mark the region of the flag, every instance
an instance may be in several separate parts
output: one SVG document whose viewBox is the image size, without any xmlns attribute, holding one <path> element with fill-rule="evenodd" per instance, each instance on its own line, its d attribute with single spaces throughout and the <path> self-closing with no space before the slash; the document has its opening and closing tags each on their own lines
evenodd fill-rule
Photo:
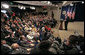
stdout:
<svg viewBox="0 0 85 55">
<path fill-rule="evenodd" d="M 75 6 L 72 14 L 72 19 L 74 19 L 75 15 L 75 11 L 76 7 Z"/>
<path fill-rule="evenodd" d="M 71 19 L 72 15 L 72 6 L 69 14 L 69 18 Z"/>
<path fill-rule="evenodd" d="M 70 7 L 69 7 L 67 12 L 67 16 L 71 15 L 70 14 Z"/>
</svg>

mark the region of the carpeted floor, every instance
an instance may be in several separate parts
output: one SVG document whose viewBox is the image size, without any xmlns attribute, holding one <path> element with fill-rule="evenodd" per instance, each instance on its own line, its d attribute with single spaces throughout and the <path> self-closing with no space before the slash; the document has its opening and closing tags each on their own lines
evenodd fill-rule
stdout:
<svg viewBox="0 0 85 55">
<path fill-rule="evenodd" d="M 53 28 L 51 29 L 55 32 L 53 34 L 56 38 L 57 36 L 61 37 L 62 41 L 66 38 L 68 38 L 72 33 L 73 35 L 75 30 L 76 31 L 81 35 L 84 36 L 84 22 L 69 22 L 68 25 L 68 31 L 63 30 L 59 30 L 55 28 Z M 64 24 L 63 27 L 64 29 Z"/>
</svg>

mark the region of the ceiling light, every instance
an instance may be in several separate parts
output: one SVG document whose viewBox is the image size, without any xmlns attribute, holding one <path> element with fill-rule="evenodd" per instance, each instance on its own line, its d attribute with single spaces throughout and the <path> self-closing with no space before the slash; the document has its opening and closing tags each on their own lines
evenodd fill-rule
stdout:
<svg viewBox="0 0 85 55">
<path fill-rule="evenodd" d="M 48 1 L 48 4 L 50 4 L 50 1 Z"/>
<path fill-rule="evenodd" d="M 6 13 L 8 11 L 5 10 L 1 10 L 2 13 Z"/>
<path fill-rule="evenodd" d="M 35 11 L 35 7 L 30 7 L 30 9 L 34 9 Z"/>
<path fill-rule="evenodd" d="M 18 5 L 18 8 L 23 9 L 24 9 L 25 11 L 26 7 Z"/>
<path fill-rule="evenodd" d="M 23 9 L 23 5 L 22 7 L 19 8 L 22 9 Z"/>
<path fill-rule="evenodd" d="M 23 9 L 26 9 L 24 6 Z"/>
<path fill-rule="evenodd" d="M 73 4 L 70 4 L 70 6 L 73 6 Z"/>
<path fill-rule="evenodd" d="M 84 1 L 82 1 L 82 4 L 84 4 Z"/>
<path fill-rule="evenodd" d="M 5 4 L 3 4 L 1 5 L 5 8 L 9 8 L 9 5 Z"/>
</svg>

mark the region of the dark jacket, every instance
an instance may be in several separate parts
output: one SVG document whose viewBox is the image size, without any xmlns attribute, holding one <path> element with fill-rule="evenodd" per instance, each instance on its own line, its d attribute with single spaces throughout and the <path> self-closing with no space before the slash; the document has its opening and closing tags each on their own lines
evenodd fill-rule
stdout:
<svg viewBox="0 0 85 55">
<path fill-rule="evenodd" d="M 30 53 L 31 54 L 55 54 L 45 49 L 41 50 L 42 49 L 34 48 L 36 49 L 32 49 Z"/>
<path fill-rule="evenodd" d="M 64 44 L 64 48 L 65 54 L 78 54 L 79 52 L 77 48 L 69 45 L 70 46 L 68 46 Z"/>
<path fill-rule="evenodd" d="M 17 48 L 19 49 L 14 49 L 9 53 L 12 54 L 28 54 L 27 50 L 25 48 L 21 47 Z"/>
<path fill-rule="evenodd" d="M 12 50 L 7 47 L 2 45 L 1 45 L 1 54 L 10 54 L 8 53 Z"/>
</svg>

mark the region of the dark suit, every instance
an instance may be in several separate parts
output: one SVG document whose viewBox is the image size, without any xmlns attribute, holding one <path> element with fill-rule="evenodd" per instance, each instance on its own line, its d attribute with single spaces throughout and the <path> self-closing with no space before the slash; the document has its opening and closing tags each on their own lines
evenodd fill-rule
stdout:
<svg viewBox="0 0 85 55">
<path fill-rule="evenodd" d="M 5 54 L 10 54 L 8 53 L 12 50 L 6 45 L 5 47 L 5 45 L 1 45 L 1 53 L 2 55 Z"/>
<path fill-rule="evenodd" d="M 30 53 L 31 54 L 55 54 L 50 51 L 46 49 L 44 49 L 42 50 L 38 48 L 35 48 L 31 50 Z"/>
<path fill-rule="evenodd" d="M 65 30 L 68 30 L 67 26 L 68 28 L 68 23 L 70 19 L 69 19 L 68 15 L 65 22 Z"/>
<path fill-rule="evenodd" d="M 16 49 L 14 49 L 9 53 L 12 54 L 28 54 L 27 50 L 25 48 L 21 47 L 20 47 Z"/>
</svg>

